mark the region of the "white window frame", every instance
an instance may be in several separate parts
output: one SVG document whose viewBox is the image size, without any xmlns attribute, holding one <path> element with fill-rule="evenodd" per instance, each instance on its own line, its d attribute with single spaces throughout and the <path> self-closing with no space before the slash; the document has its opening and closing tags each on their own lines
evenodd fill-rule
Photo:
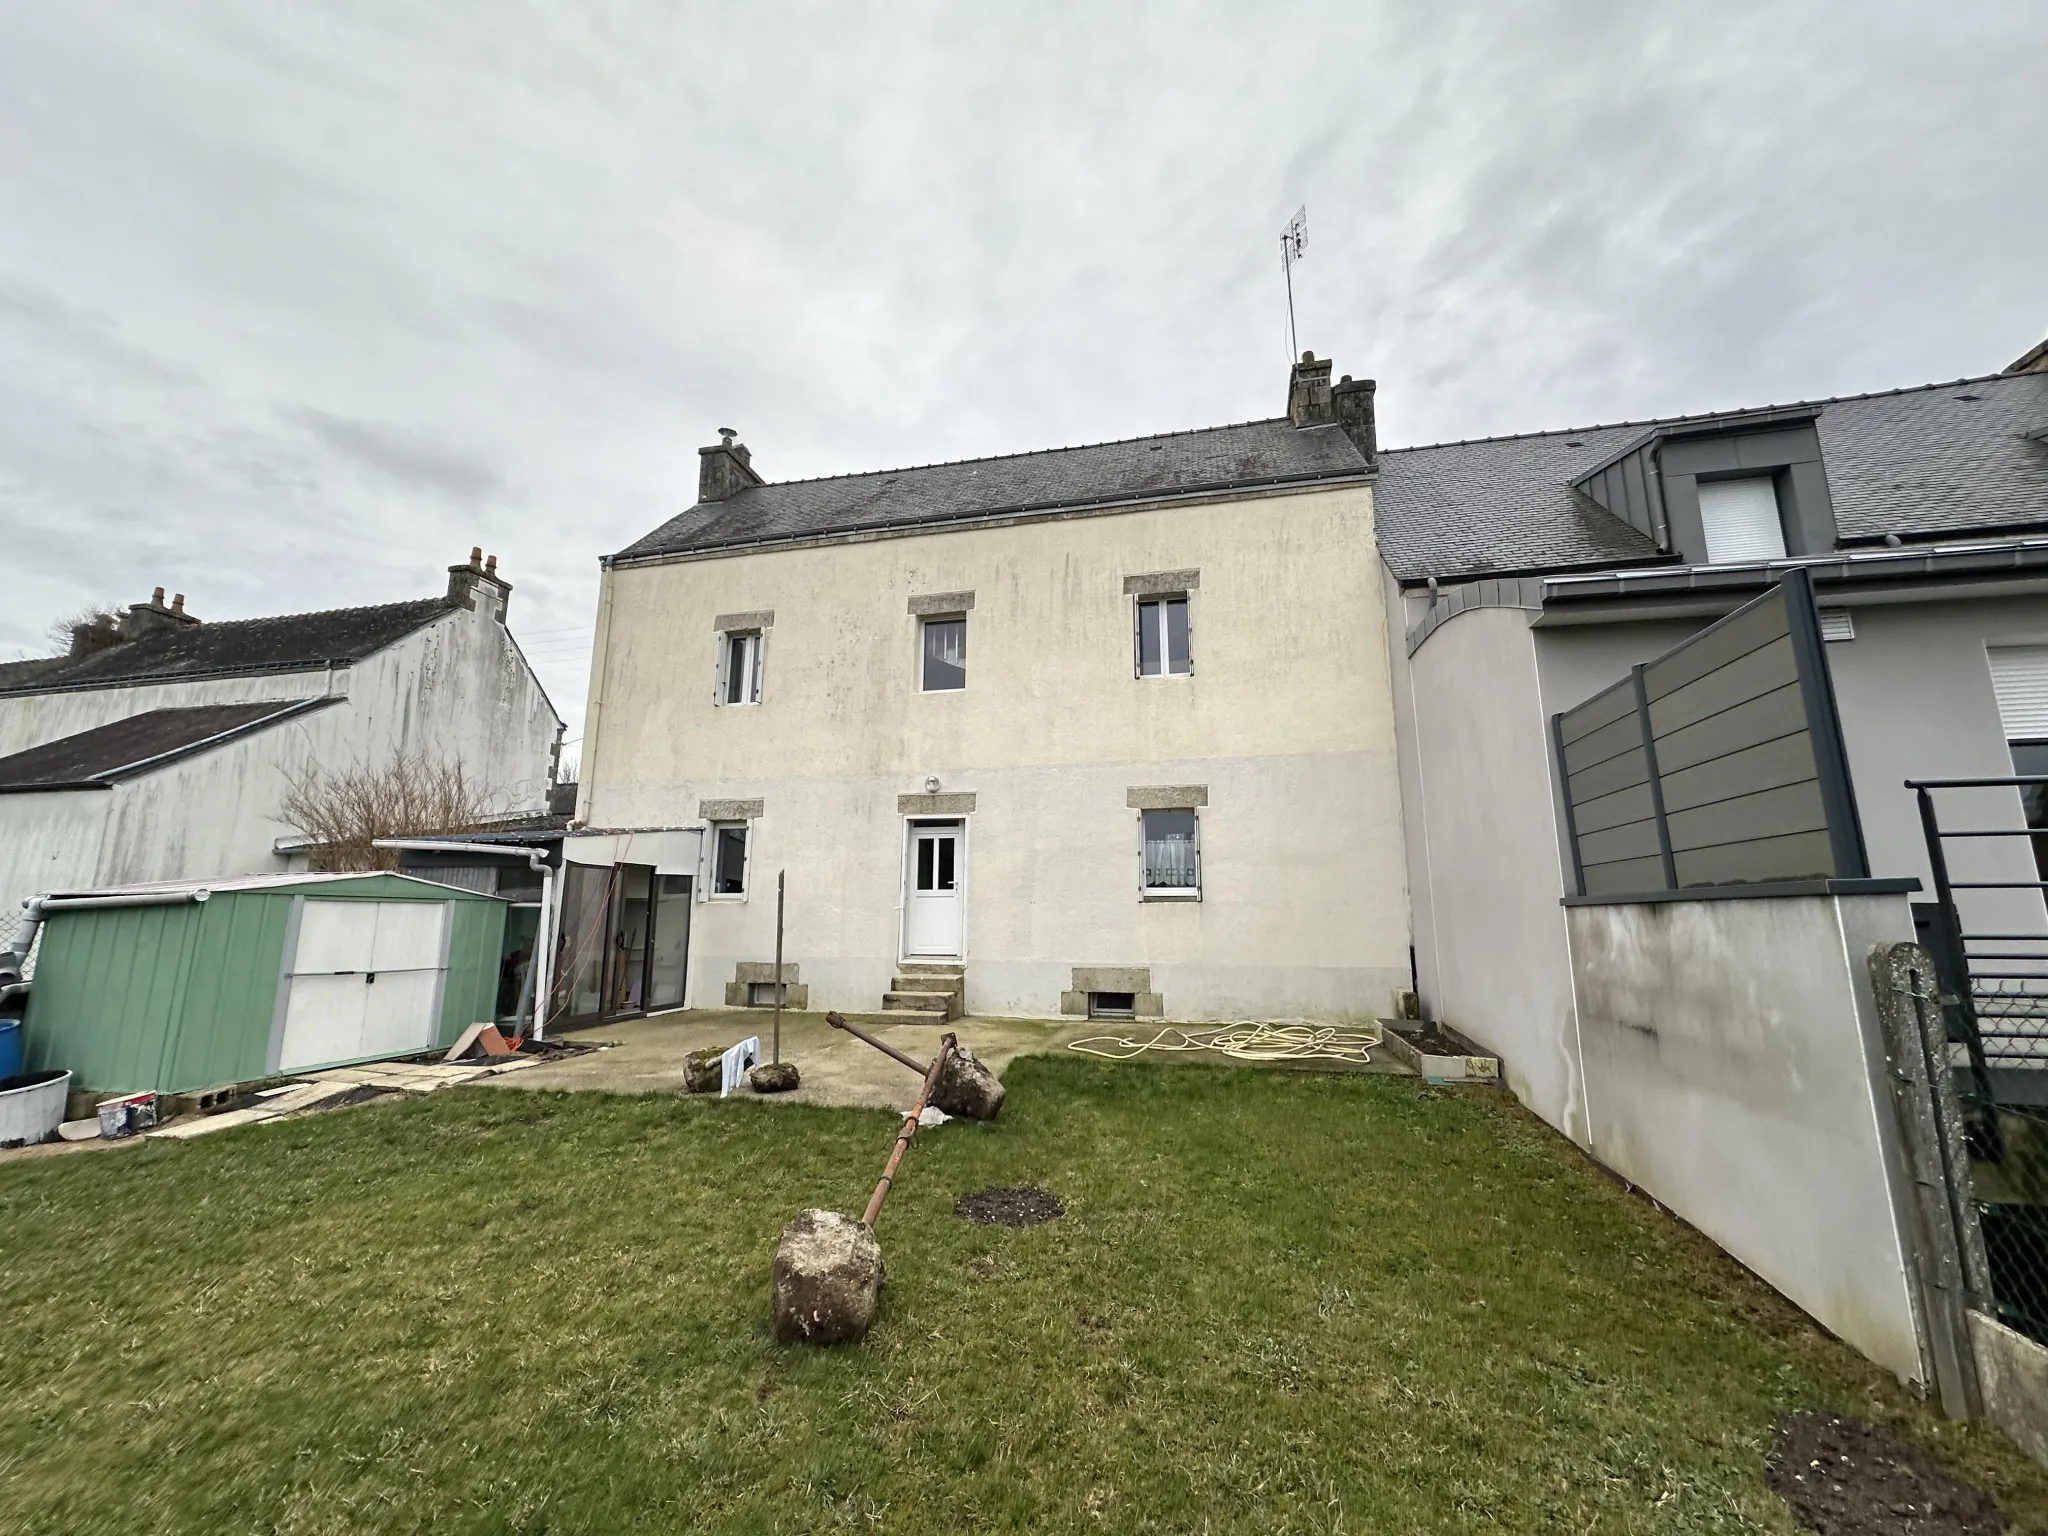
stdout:
<svg viewBox="0 0 2048 1536">
<path fill-rule="evenodd" d="M 1190 591 L 1139 594 L 1133 597 L 1133 661 L 1134 677 L 1149 681 L 1164 680 L 1193 677 L 1194 672 L 1193 618 L 1194 606 Z M 1187 613 L 1188 646 L 1186 671 L 1171 671 L 1165 605 L 1174 602 L 1183 604 Z M 1163 669 L 1155 674 L 1143 670 L 1145 611 L 1148 605 L 1159 609 L 1159 651 Z"/>
<path fill-rule="evenodd" d="M 1137 811 L 1140 900 L 1145 902 L 1160 901 L 1201 901 L 1203 892 L 1204 876 L 1202 853 L 1202 813 L 1198 806 L 1176 806 Z M 1169 814 L 1183 812 L 1194 817 L 1195 834 L 1194 838 L 1195 882 L 1192 887 L 1156 887 L 1149 884 L 1145 848 L 1145 817 L 1150 814 Z"/>
<path fill-rule="evenodd" d="M 915 661 L 918 691 L 923 694 L 947 695 L 965 693 L 968 687 L 966 679 L 967 669 L 964 656 L 969 614 L 965 611 L 951 613 L 933 613 L 919 616 L 916 634 L 917 639 Z M 961 625 L 963 639 L 962 684 L 956 688 L 934 688 L 926 685 L 926 638 L 928 626 L 940 623 L 957 623 Z"/>
<path fill-rule="evenodd" d="M 714 704 L 721 707 L 741 707 L 756 706 L 761 702 L 765 669 L 766 629 L 718 631 Z M 742 691 L 749 696 L 736 700 L 731 699 L 731 652 L 735 641 L 750 642 L 745 651 L 750 663 L 751 675 Z"/>
<path fill-rule="evenodd" d="M 702 884 L 706 901 L 744 902 L 748 899 L 754 862 L 753 835 L 753 821 L 749 819 L 707 822 L 707 834 L 704 840 L 706 869 Z M 734 828 L 741 829 L 743 840 L 741 889 L 736 892 L 722 892 L 718 890 L 719 841 L 721 832 Z"/>
</svg>

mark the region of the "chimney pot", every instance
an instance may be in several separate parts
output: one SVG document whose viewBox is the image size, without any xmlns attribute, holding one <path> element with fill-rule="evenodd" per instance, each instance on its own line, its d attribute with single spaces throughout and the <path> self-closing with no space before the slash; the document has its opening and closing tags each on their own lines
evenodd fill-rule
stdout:
<svg viewBox="0 0 2048 1536">
<path fill-rule="evenodd" d="M 186 599 L 184 593 L 176 593 L 173 598 L 170 611 L 177 614 L 183 615 Z"/>
<path fill-rule="evenodd" d="M 484 570 L 489 575 L 495 575 L 497 569 L 498 561 L 497 557 L 493 554 L 486 557 Z"/>
<path fill-rule="evenodd" d="M 165 588 L 158 586 L 153 589 L 153 593 L 150 602 L 153 608 L 162 609 L 165 605 Z"/>
<path fill-rule="evenodd" d="M 474 546 L 470 553 L 469 564 L 472 569 L 481 569 L 482 551 L 480 546 Z"/>
</svg>

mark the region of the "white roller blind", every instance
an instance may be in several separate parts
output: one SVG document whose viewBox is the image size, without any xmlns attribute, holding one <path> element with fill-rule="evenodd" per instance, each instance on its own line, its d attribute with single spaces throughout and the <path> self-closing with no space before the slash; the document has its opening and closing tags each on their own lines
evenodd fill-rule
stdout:
<svg viewBox="0 0 2048 1536">
<path fill-rule="evenodd" d="M 1709 564 L 1721 564 L 1783 559 L 1787 553 L 1774 483 L 1768 476 L 1700 483 L 1698 489 Z"/>
<path fill-rule="evenodd" d="M 2005 734 L 2008 740 L 2048 740 L 2048 644 L 1990 648 L 1988 652 L 1991 674 Z"/>
</svg>

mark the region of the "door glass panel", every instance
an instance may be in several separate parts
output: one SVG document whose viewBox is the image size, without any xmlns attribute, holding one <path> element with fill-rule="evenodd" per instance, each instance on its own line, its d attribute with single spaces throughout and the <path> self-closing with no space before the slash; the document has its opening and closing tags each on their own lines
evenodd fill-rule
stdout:
<svg viewBox="0 0 2048 1536">
<path fill-rule="evenodd" d="M 637 1010 L 644 1007 L 651 911 L 653 871 L 648 867 L 623 866 L 613 904 L 606 992 L 606 1011 L 613 1013 Z"/>
<path fill-rule="evenodd" d="M 935 840 L 937 845 L 937 889 L 950 892 L 955 886 L 955 841 L 950 835 Z"/>
<path fill-rule="evenodd" d="M 553 1011 L 557 1016 L 586 1017 L 598 1014 L 601 995 L 601 971 L 606 948 L 604 925 L 607 889 L 613 872 L 605 867 L 570 864 L 564 867 L 562 909 Z"/>
<path fill-rule="evenodd" d="M 648 1006 L 655 1009 L 679 1007 L 683 1001 L 691 905 L 692 877 L 677 875 L 659 875 L 657 883 Z"/>
<path fill-rule="evenodd" d="M 933 838 L 921 837 L 916 840 L 917 861 L 916 888 L 920 891 L 931 891 L 934 887 L 934 855 Z"/>
<path fill-rule="evenodd" d="M 496 1013 L 501 1020 L 513 1018 L 518 1013 L 531 966 L 540 912 L 538 905 L 522 904 L 507 909 L 505 933 L 501 953 Z"/>
</svg>

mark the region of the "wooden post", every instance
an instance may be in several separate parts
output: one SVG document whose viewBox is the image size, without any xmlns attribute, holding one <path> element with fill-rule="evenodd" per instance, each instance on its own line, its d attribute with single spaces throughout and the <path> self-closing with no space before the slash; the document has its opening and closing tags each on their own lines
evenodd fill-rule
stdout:
<svg viewBox="0 0 2048 1536">
<path fill-rule="evenodd" d="M 780 1026 L 785 986 L 783 975 L 783 933 L 786 871 L 778 871 L 777 896 L 777 920 L 774 961 L 775 1003 L 772 1037 L 772 1062 L 779 1064 Z"/>
</svg>

